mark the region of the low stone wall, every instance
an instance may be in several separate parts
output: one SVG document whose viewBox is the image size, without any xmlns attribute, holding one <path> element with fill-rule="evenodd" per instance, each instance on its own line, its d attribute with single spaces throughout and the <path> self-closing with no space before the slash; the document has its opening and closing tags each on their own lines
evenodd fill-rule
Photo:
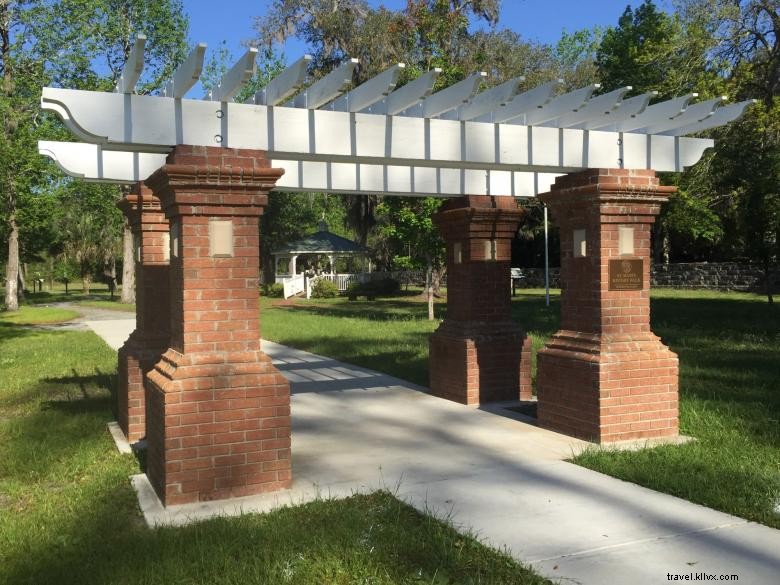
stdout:
<svg viewBox="0 0 780 585">
<path fill-rule="evenodd" d="M 716 290 L 728 290 L 762 292 L 766 291 L 763 266 L 744 264 L 731 262 L 717 263 L 700 262 L 696 263 L 658 264 L 653 266 L 651 277 L 653 286 L 680 288 L 698 288 Z M 776 266 L 770 274 L 773 290 L 777 290 L 780 279 L 780 272 Z"/>
<path fill-rule="evenodd" d="M 717 263 L 700 262 L 696 263 L 654 264 L 651 273 L 651 283 L 653 287 L 691 288 L 761 292 L 765 292 L 764 275 L 763 268 L 757 265 L 745 264 L 731 262 Z M 523 268 L 522 272 L 525 277 L 519 286 L 526 288 L 544 287 L 544 269 L 532 268 Z M 550 286 L 557 289 L 560 285 L 559 268 L 550 268 Z M 780 290 L 780 269 L 775 266 L 770 277 L 774 291 Z"/>
</svg>

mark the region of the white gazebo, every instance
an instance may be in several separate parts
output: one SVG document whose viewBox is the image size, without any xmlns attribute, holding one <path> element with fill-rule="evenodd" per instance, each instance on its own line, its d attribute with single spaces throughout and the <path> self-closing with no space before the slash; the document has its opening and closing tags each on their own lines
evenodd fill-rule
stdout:
<svg viewBox="0 0 780 585">
<path fill-rule="evenodd" d="M 311 258 L 327 258 L 328 266 L 327 271 L 319 270 L 307 276 L 315 278 L 322 278 L 330 280 L 337 284 L 339 291 L 345 291 L 350 283 L 359 279 L 360 275 L 352 272 L 339 274 L 336 270 L 336 261 L 341 258 L 365 258 L 368 273 L 372 270 L 371 262 L 368 256 L 369 250 L 364 246 L 329 231 L 327 223 L 321 219 L 318 227 L 318 231 L 303 238 L 287 244 L 273 251 L 275 271 L 275 282 L 285 285 L 284 297 L 288 297 L 309 289 L 306 285 L 307 275 L 299 271 L 298 258 L 304 256 Z"/>
</svg>

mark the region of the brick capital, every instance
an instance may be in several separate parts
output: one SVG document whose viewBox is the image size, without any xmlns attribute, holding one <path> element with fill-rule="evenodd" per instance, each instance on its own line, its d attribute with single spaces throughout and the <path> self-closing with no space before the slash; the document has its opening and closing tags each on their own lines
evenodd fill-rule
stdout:
<svg viewBox="0 0 780 585">
<path fill-rule="evenodd" d="M 203 147 L 177 146 L 168 157 L 166 164 L 151 175 L 146 182 L 160 200 L 163 209 L 169 218 L 181 215 L 245 216 L 260 216 L 267 201 L 268 193 L 284 173 L 284 169 L 272 168 L 263 151 Z"/>
</svg>

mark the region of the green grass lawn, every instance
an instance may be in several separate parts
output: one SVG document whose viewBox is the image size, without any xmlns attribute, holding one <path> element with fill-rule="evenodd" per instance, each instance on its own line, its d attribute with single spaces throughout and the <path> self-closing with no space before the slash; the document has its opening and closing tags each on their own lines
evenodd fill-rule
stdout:
<svg viewBox="0 0 780 585">
<path fill-rule="evenodd" d="M 780 501 L 780 307 L 767 304 L 765 297 L 746 293 L 659 290 L 653 291 L 651 304 L 653 330 L 680 356 L 681 432 L 698 440 L 689 444 L 618 453 L 595 449 L 574 459 L 576 463 L 640 484 L 775 527 L 780 527 L 780 516 L 772 510 Z M 262 299 L 262 330 L 265 338 L 388 373 L 427 386 L 427 338 L 439 322 L 428 322 L 425 301 L 416 297 L 400 297 L 369 302 L 340 299 L 301 301 L 291 306 L 277 306 L 278 300 Z M 535 351 L 558 329 L 559 313 L 558 291 L 553 291 L 550 308 L 545 306 L 543 290 L 524 290 L 513 299 L 512 316 L 531 334 Z M 436 304 L 437 318 L 443 317 L 445 304 Z"/>
<path fill-rule="evenodd" d="M 54 307 L 41 307 L 21 306 L 18 311 L 7 313 L 0 312 L 0 324 L 17 325 L 29 325 L 52 324 L 65 322 L 77 318 L 80 314 L 71 310 Z"/>
<path fill-rule="evenodd" d="M 116 386 L 116 354 L 90 332 L 38 330 L 20 326 L 4 317 L 0 321 L 0 531 L 0 583 L 19 584 L 285 584 L 426 584 L 466 583 L 525 584 L 548 583 L 518 565 L 507 556 L 458 533 L 444 523 L 423 515 L 383 491 L 339 501 L 323 500 L 262 515 L 213 520 L 184 528 L 146 529 L 127 476 L 140 471 L 135 457 L 118 454 L 105 428 L 111 415 L 112 391 Z M 28 313 L 46 309 L 28 307 Z"/>
</svg>

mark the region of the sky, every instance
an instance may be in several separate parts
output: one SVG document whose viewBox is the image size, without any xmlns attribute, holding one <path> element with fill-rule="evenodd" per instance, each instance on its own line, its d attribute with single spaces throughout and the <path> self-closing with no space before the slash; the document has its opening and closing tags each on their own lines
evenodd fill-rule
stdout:
<svg viewBox="0 0 780 585">
<path fill-rule="evenodd" d="M 499 26 L 514 30 L 527 40 L 553 44 L 558 41 L 563 30 L 571 32 L 596 25 L 614 26 L 627 5 L 638 6 L 642 0 L 503 0 Z M 255 18 L 265 13 L 272 0 L 224 0 L 216 4 L 213 0 L 184 0 L 183 5 L 190 18 L 190 41 L 195 42 L 205 42 L 212 48 L 219 46 L 224 40 L 236 59 L 244 50 L 241 43 L 253 38 L 253 23 Z M 295 61 L 306 52 L 306 47 L 298 41 L 290 40 L 283 49 L 288 63 Z M 376 7 L 382 4 L 388 8 L 399 9 L 406 5 L 406 0 L 369 0 L 369 4 Z M 656 0 L 656 6 L 669 11 L 671 0 Z"/>
</svg>

